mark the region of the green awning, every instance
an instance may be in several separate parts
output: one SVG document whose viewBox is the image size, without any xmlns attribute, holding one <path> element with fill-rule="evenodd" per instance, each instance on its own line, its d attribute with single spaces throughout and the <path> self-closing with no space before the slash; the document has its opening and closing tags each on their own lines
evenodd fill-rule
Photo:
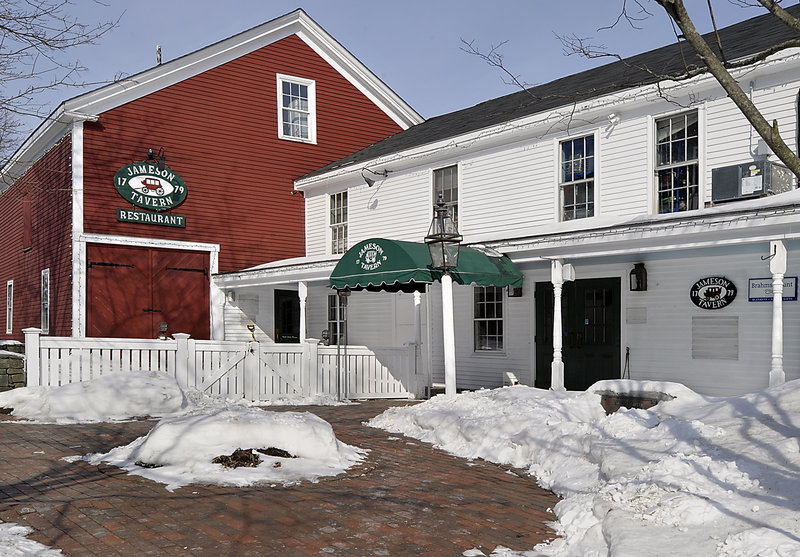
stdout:
<svg viewBox="0 0 800 557">
<path fill-rule="evenodd" d="M 330 276 L 330 286 L 335 289 L 401 291 L 424 290 L 424 285 L 441 279 L 441 272 L 431 269 L 431 260 L 427 245 L 422 243 L 372 238 L 361 242 L 351 248 L 343 255 Z M 463 246 L 460 251 L 459 266 L 450 273 L 454 282 L 461 284 L 475 284 L 481 286 L 522 287 L 523 277 L 517 266 L 505 256 Z"/>
</svg>

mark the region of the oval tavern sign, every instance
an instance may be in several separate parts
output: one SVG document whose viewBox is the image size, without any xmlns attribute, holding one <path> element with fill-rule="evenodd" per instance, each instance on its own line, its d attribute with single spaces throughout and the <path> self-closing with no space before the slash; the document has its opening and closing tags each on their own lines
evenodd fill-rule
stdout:
<svg viewBox="0 0 800 557">
<path fill-rule="evenodd" d="M 187 193 L 186 185 L 179 175 L 168 168 L 160 169 L 157 164 L 149 162 L 141 162 L 127 165 L 118 170 L 114 179 L 114 184 L 119 194 L 129 202 L 139 207 L 155 211 L 163 211 L 171 209 L 179 205 L 185 200 Z"/>
<path fill-rule="evenodd" d="M 690 291 L 690 297 L 692 302 L 698 307 L 702 309 L 714 310 L 723 308 L 732 303 L 736 296 L 737 290 L 734 284 L 729 280 L 723 277 L 706 277 L 693 284 Z"/>
</svg>

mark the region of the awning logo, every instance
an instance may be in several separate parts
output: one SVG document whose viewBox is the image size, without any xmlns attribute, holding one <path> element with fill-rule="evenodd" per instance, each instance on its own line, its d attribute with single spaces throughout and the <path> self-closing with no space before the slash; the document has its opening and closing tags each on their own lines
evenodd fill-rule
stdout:
<svg viewBox="0 0 800 557">
<path fill-rule="evenodd" d="M 369 242 L 360 249 L 355 263 L 360 266 L 363 271 L 373 271 L 378 269 L 387 258 L 382 247 L 378 244 L 373 242 Z"/>
</svg>

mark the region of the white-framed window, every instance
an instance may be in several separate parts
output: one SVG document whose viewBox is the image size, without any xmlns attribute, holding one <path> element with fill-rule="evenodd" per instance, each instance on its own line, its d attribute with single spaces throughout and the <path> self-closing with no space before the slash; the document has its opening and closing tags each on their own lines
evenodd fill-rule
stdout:
<svg viewBox="0 0 800 557">
<path fill-rule="evenodd" d="M 699 209 L 699 139 L 698 110 L 690 111 L 656 119 L 655 124 L 656 143 L 655 148 L 655 170 L 658 213 L 669 213 Z"/>
<path fill-rule="evenodd" d="M 503 288 L 491 286 L 475 286 L 474 291 L 474 351 L 502 351 L 504 347 L 503 304 Z"/>
<path fill-rule="evenodd" d="M 346 190 L 335 194 L 331 194 L 329 198 L 329 221 L 331 254 L 344 254 L 347 250 L 348 195 Z"/>
<path fill-rule="evenodd" d="M 6 334 L 13 334 L 13 280 L 7 280 L 6 296 L 7 300 L 6 309 Z"/>
<path fill-rule="evenodd" d="M 564 221 L 590 217 L 594 216 L 595 200 L 595 137 L 593 134 L 562 141 L 560 143 L 559 191 L 561 212 L 560 220 Z"/>
<path fill-rule="evenodd" d="M 458 201 L 459 197 L 458 170 L 458 165 L 452 165 L 450 166 L 433 170 L 433 200 L 435 205 L 441 199 L 449 209 L 450 215 L 457 227 L 459 223 Z"/>
<path fill-rule="evenodd" d="M 278 116 L 278 132 L 279 138 L 310 143 L 316 143 L 316 120 L 315 81 L 286 75 L 277 74 Z"/>
<path fill-rule="evenodd" d="M 332 345 L 338 345 L 341 341 L 345 341 L 345 326 L 347 306 L 341 304 L 340 297 L 336 294 L 328 294 L 328 319 L 329 343 Z"/>
<path fill-rule="evenodd" d="M 49 333 L 50 325 L 50 270 L 48 268 L 41 271 L 41 297 L 40 304 L 41 326 L 42 331 L 45 335 Z"/>
</svg>

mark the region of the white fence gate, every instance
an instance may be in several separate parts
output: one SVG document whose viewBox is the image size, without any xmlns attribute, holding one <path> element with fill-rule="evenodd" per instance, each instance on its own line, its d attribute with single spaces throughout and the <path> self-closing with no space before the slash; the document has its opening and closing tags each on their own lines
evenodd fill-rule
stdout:
<svg viewBox="0 0 800 557">
<path fill-rule="evenodd" d="M 198 389 L 205 392 L 256 401 L 292 396 L 330 395 L 341 399 L 376 398 L 411 398 L 422 396 L 427 382 L 418 380 L 415 363 L 416 353 L 414 346 L 370 349 L 364 346 L 320 346 L 315 343 L 291 344 L 263 344 L 255 342 L 195 340 L 184 334 L 176 333 L 168 340 L 58 337 L 41 336 L 41 329 L 25 329 L 25 342 L 27 385 L 55 386 L 92 379 L 108 373 L 143 370 L 164 372 L 174 377 L 181 386 Z"/>
</svg>

